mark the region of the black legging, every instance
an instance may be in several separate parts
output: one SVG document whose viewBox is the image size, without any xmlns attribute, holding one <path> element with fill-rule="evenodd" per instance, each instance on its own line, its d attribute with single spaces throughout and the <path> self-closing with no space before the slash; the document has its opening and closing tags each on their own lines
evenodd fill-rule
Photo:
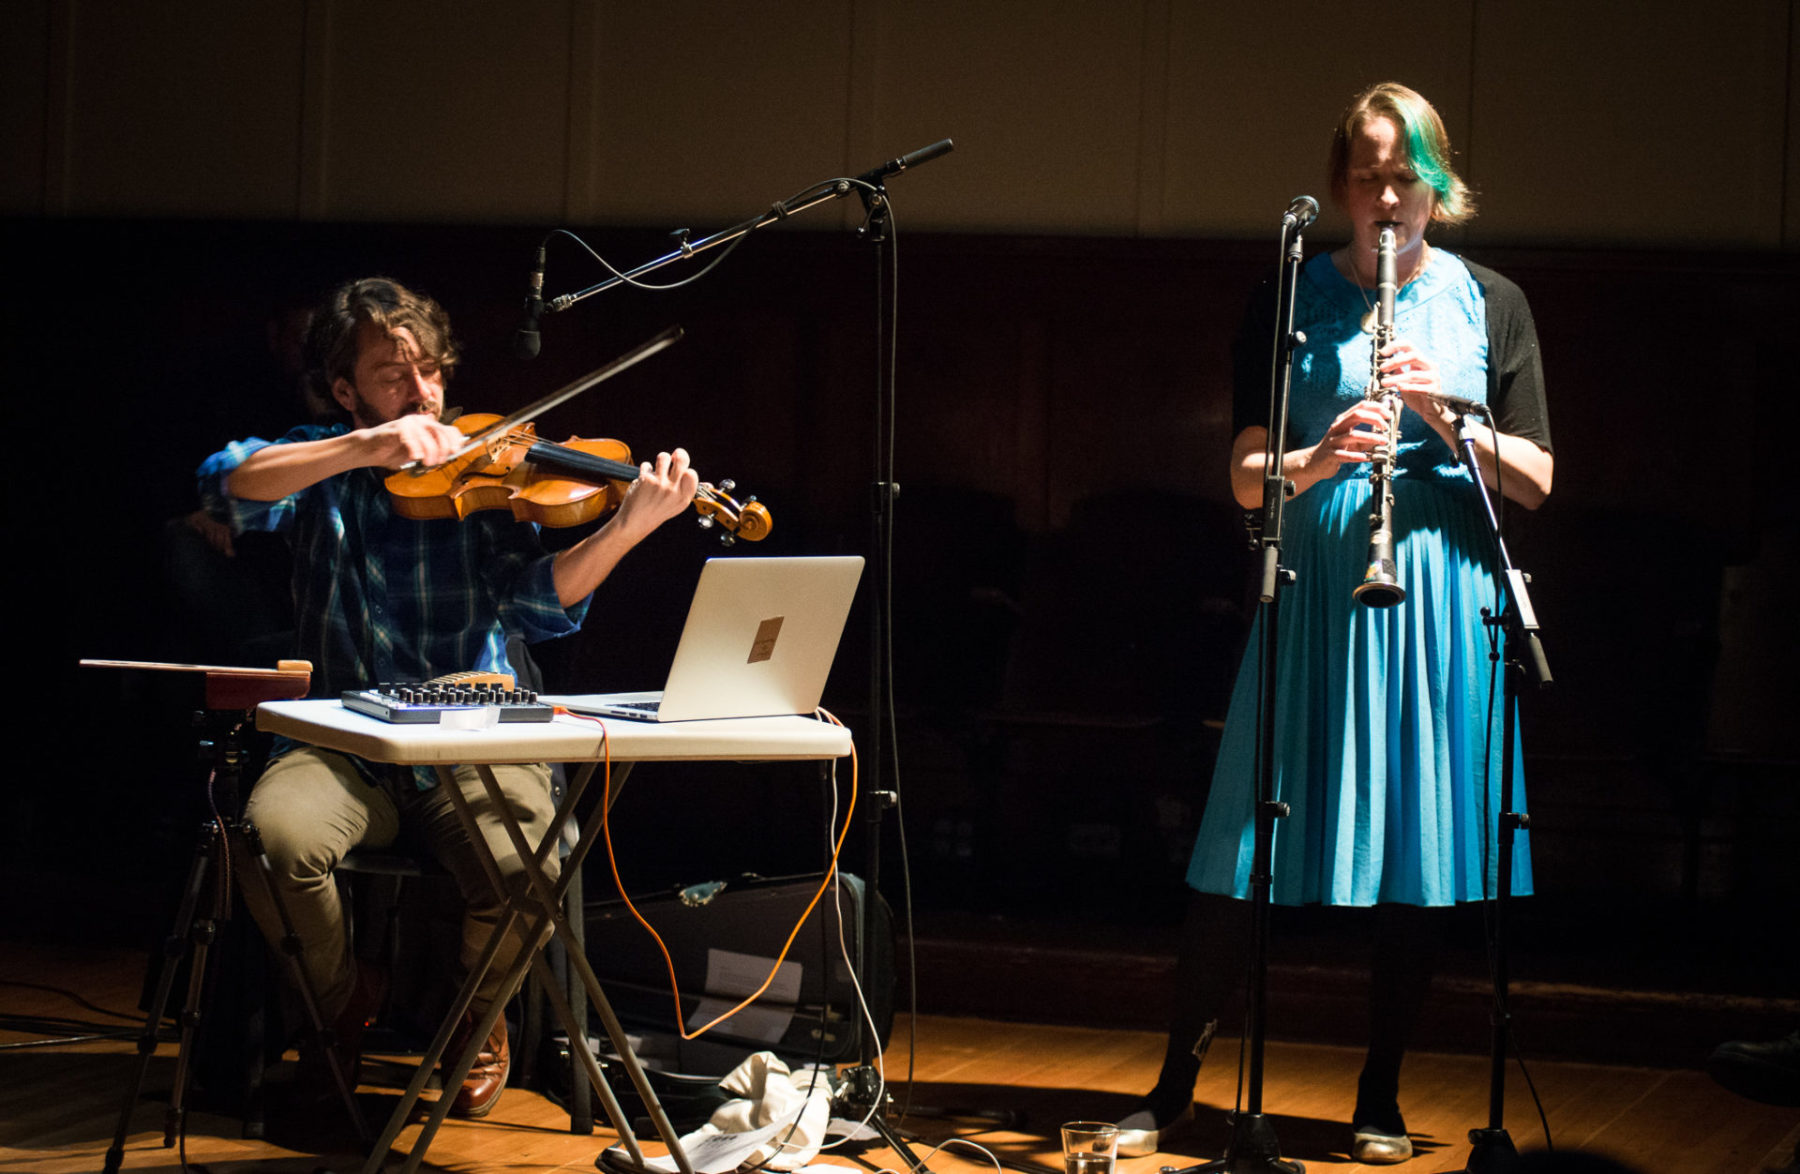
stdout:
<svg viewBox="0 0 1800 1174">
<path fill-rule="evenodd" d="M 1453 910 L 1381 903 L 1372 910 L 1369 1046 L 1359 1083 L 1355 1125 L 1398 1124 L 1397 1092 L 1401 1063 L 1436 968 Z M 1250 902 L 1196 892 L 1190 903 L 1180 942 L 1167 1050 L 1152 1099 L 1162 1119 L 1190 1103 L 1202 1058 L 1194 1053 L 1203 1039 L 1208 1045 L 1229 996 L 1242 986 L 1249 961 Z"/>
</svg>

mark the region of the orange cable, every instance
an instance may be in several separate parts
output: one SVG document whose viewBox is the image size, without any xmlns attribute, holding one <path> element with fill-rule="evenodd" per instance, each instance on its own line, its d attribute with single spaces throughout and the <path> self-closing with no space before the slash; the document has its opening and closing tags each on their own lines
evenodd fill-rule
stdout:
<svg viewBox="0 0 1800 1174">
<path fill-rule="evenodd" d="M 858 775 L 858 759 L 854 743 L 851 744 L 852 786 L 842 828 L 835 840 L 830 864 L 821 884 L 789 934 L 767 977 L 757 989 L 739 1003 L 690 1033 L 682 1023 L 681 1000 L 678 981 L 670 954 L 662 938 L 631 901 L 619 873 L 610 830 L 610 785 L 611 777 L 610 739 L 606 738 L 606 769 L 603 791 L 602 831 L 615 884 L 628 910 L 656 942 L 665 961 L 675 1005 L 677 1032 L 685 1040 L 696 1039 L 749 1005 L 762 995 L 771 985 L 793 942 L 837 873 L 838 860 L 852 820 L 856 802 Z M 836 726 L 843 727 L 843 723 L 828 711 L 821 708 L 817 711 Z M 605 724 L 590 715 L 568 714 L 600 724 L 605 738 Z M 560 707 L 557 712 L 568 713 Z"/>
</svg>

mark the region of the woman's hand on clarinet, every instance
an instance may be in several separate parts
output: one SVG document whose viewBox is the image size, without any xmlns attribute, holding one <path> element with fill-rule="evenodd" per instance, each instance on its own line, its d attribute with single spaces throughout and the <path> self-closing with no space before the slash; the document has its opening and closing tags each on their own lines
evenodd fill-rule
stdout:
<svg viewBox="0 0 1800 1174">
<path fill-rule="evenodd" d="M 1433 362 L 1404 339 L 1396 339 L 1384 350 L 1381 365 L 1381 387 L 1397 394 L 1406 407 L 1418 414 L 1442 435 L 1452 439 L 1456 414 L 1435 397 L 1443 392 L 1438 370 Z"/>
<path fill-rule="evenodd" d="M 1384 405 L 1379 402 L 1365 399 L 1358 402 L 1336 417 L 1321 440 L 1307 453 L 1304 463 L 1308 484 L 1334 476 L 1343 463 L 1360 463 L 1369 461 L 1371 452 L 1384 446 L 1389 419 Z"/>
<path fill-rule="evenodd" d="M 1530 440 L 1502 433 L 1478 431 L 1475 444 L 1483 481 L 1490 489 L 1501 484 L 1507 497 L 1534 510 L 1549 496 L 1554 466 L 1552 455 Z M 1458 415 L 1450 406 L 1436 398 L 1443 390 L 1436 364 L 1405 341 L 1397 339 L 1384 350 L 1381 366 L 1383 388 L 1395 392 L 1407 408 L 1418 414 L 1454 451 L 1459 450 Z M 1505 469 L 1504 479 L 1496 476 L 1496 461 Z"/>
</svg>

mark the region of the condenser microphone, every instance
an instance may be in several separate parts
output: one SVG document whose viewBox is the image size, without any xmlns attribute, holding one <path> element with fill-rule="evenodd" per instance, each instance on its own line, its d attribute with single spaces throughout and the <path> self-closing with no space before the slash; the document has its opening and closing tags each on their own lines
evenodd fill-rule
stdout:
<svg viewBox="0 0 1800 1174">
<path fill-rule="evenodd" d="M 1446 393 L 1428 393 L 1432 399 L 1449 407 L 1460 414 L 1480 416 L 1484 418 L 1491 418 L 1491 410 L 1487 404 Z"/>
<path fill-rule="evenodd" d="M 860 182 L 878 185 L 886 178 L 935 159 L 954 150 L 953 140 L 945 139 L 891 160 L 857 177 Z"/>
<path fill-rule="evenodd" d="M 1306 195 L 1297 196 L 1291 203 L 1281 219 L 1284 228 L 1294 230 L 1303 230 L 1315 220 L 1319 212 L 1319 205 L 1313 197 Z"/>
<path fill-rule="evenodd" d="M 546 258 L 546 248 L 541 244 L 537 249 L 521 323 L 514 336 L 514 353 L 520 360 L 530 360 L 538 355 L 541 343 L 539 321 L 544 308 L 542 295 Z"/>
</svg>

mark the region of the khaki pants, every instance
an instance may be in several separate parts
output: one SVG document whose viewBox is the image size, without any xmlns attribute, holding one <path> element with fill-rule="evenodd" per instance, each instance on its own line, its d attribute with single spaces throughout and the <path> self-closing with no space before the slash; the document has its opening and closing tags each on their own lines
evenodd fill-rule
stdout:
<svg viewBox="0 0 1800 1174">
<path fill-rule="evenodd" d="M 303 963 L 327 1023 L 348 1003 L 353 983 L 344 912 L 331 871 L 352 848 L 392 846 L 403 822 L 417 827 L 421 840 L 457 882 L 465 902 L 460 961 L 467 972 L 475 964 L 499 918 L 502 901 L 495 896 L 452 803 L 441 787 L 419 792 L 407 771 L 392 788 L 369 785 L 344 754 L 303 746 L 272 762 L 252 790 L 244 815 L 258 829 L 272 869 L 271 882 L 283 900 L 303 949 Z M 535 764 L 492 767 L 513 816 L 534 849 L 554 816 L 548 766 Z M 456 767 L 455 782 L 465 796 L 511 893 L 528 891 L 524 868 L 474 767 Z M 502 945 L 474 998 L 474 1010 L 479 1015 L 499 996 L 501 983 L 522 945 L 523 917 Z M 270 943 L 279 943 L 283 932 L 279 918 L 263 899 L 260 885 L 245 885 L 246 904 Z M 544 866 L 553 881 L 561 863 L 553 851 Z"/>
</svg>

